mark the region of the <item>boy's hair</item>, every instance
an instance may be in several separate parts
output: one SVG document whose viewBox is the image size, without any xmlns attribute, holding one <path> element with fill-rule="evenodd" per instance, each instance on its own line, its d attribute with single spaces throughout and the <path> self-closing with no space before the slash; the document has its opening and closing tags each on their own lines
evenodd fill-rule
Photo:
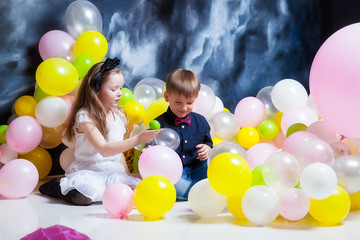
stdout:
<svg viewBox="0 0 360 240">
<path fill-rule="evenodd" d="M 187 98 L 192 97 L 197 97 L 200 90 L 200 81 L 197 75 L 191 71 L 182 69 L 177 69 L 175 70 L 169 74 L 166 80 L 166 90 L 169 94 L 173 93 L 177 93 L 181 95 L 183 95 Z"/>
<path fill-rule="evenodd" d="M 107 135 L 109 131 L 106 120 L 106 111 L 103 106 L 96 92 L 93 87 L 93 83 L 95 75 L 99 72 L 104 63 L 105 62 L 98 62 L 92 66 L 88 72 L 82 80 L 78 90 L 77 91 L 77 96 L 72 109 L 69 120 L 66 130 L 65 135 L 69 140 L 73 138 L 74 134 L 73 128 L 75 124 L 77 114 L 80 109 L 85 109 L 95 125 L 107 141 Z M 118 68 L 114 68 L 105 72 L 101 76 L 103 85 L 109 78 L 108 77 L 113 74 L 122 74 L 122 71 Z"/>
</svg>

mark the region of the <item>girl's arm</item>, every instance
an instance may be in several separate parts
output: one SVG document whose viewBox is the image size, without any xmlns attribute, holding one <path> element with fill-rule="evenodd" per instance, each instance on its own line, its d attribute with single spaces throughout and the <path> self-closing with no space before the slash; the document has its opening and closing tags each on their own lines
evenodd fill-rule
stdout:
<svg viewBox="0 0 360 240">
<path fill-rule="evenodd" d="M 152 141 L 161 130 L 146 130 L 135 136 L 124 140 L 113 142 L 108 143 L 94 124 L 90 122 L 81 122 L 78 128 L 78 132 L 83 132 L 89 141 L 96 150 L 104 157 L 106 157 L 118 154 L 128 150 L 140 144 L 146 143 Z"/>
</svg>

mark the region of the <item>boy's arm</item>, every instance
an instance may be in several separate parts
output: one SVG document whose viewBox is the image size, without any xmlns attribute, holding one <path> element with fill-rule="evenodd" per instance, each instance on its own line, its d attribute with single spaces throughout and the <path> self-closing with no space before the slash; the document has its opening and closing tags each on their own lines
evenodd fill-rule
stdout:
<svg viewBox="0 0 360 240">
<path fill-rule="evenodd" d="M 203 143 L 204 144 L 208 145 L 210 148 L 213 148 L 213 144 L 210 132 L 210 127 L 208 123 L 206 121 L 207 126 L 206 130 L 204 134 L 204 138 Z"/>
</svg>

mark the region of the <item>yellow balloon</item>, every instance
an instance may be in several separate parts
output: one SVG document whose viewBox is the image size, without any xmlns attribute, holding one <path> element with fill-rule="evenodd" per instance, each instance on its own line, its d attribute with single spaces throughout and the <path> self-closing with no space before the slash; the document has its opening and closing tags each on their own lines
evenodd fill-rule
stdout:
<svg viewBox="0 0 360 240">
<path fill-rule="evenodd" d="M 277 112 L 274 117 L 273 120 L 277 125 L 279 128 L 280 131 L 281 129 L 281 121 L 283 114 L 282 112 Z"/>
<path fill-rule="evenodd" d="M 209 165 L 207 174 L 211 186 L 218 192 L 224 195 L 229 196 L 238 196 L 243 194 L 247 189 L 251 187 L 252 181 L 252 173 L 250 167 L 244 158 L 237 154 L 230 152 L 225 152 L 217 155 L 213 158 Z"/>
<path fill-rule="evenodd" d="M 43 179 L 44 178 L 50 173 L 52 166 L 52 160 L 51 156 L 48 151 L 40 147 L 37 147 L 32 151 L 25 154 L 20 157 L 27 160 L 28 160 L 34 164 L 38 171 L 39 175 L 39 179 Z"/>
<path fill-rule="evenodd" d="M 62 133 L 65 127 L 65 125 L 60 125 L 60 126 L 53 128 L 49 128 L 42 126 L 42 133 L 43 131 L 42 139 L 39 145 L 44 148 L 47 149 L 51 149 L 56 147 L 62 143 Z"/>
<path fill-rule="evenodd" d="M 76 69 L 71 63 L 66 60 L 59 58 L 50 58 L 42 62 L 38 67 L 36 71 L 36 80 L 40 88 L 45 92 L 53 96 L 60 96 L 65 95 L 73 91 L 76 87 L 79 81 L 79 77 Z"/>
<path fill-rule="evenodd" d="M 100 32 L 94 31 L 87 31 L 83 33 L 76 39 L 73 50 L 75 57 L 76 58 L 82 55 L 87 55 L 91 57 L 94 61 L 95 63 L 100 61 L 106 56 L 108 49 L 108 44 L 106 39 Z"/>
<path fill-rule="evenodd" d="M 219 143 L 223 142 L 223 140 L 219 138 L 215 138 L 217 137 L 213 138 L 212 137 L 213 145 L 214 146 L 215 146 Z"/>
<path fill-rule="evenodd" d="M 245 148 L 249 148 L 258 143 L 259 143 L 260 139 L 258 131 L 255 128 L 251 127 L 245 127 L 241 129 L 240 130 L 237 136 L 237 140 L 239 144 Z"/>
<path fill-rule="evenodd" d="M 231 112 L 226 108 L 224 107 L 224 111 Z"/>
<path fill-rule="evenodd" d="M 19 98 L 16 101 L 14 106 L 16 114 L 19 116 L 30 116 L 34 118 L 35 118 L 35 110 L 37 105 L 37 101 L 31 96 L 23 96 Z"/>
<path fill-rule="evenodd" d="M 166 112 L 169 105 L 168 102 L 166 102 L 164 98 L 161 98 L 156 100 L 152 103 L 150 105 L 147 109 L 145 113 L 144 120 L 144 125 L 146 125 L 148 126 L 150 121 L 161 115 L 162 113 Z"/>
<path fill-rule="evenodd" d="M 145 110 L 144 108 L 139 102 L 135 101 L 129 101 L 131 102 L 127 102 L 124 106 L 124 111 L 128 119 L 130 124 L 136 124 L 141 122 L 144 118 Z"/>
<path fill-rule="evenodd" d="M 360 191 L 355 193 L 349 194 L 349 195 L 351 203 L 351 210 L 355 210 L 359 209 L 360 205 Z"/>
<path fill-rule="evenodd" d="M 343 188 L 338 185 L 335 190 L 333 194 L 329 197 L 324 199 L 319 200 L 311 199 L 311 203 L 309 213 L 312 217 L 321 223 L 328 225 L 334 225 L 339 223 L 345 219 L 348 214 L 350 210 L 350 198 L 347 192 Z"/>
<path fill-rule="evenodd" d="M 246 220 L 246 218 L 243 212 L 241 203 L 242 201 L 243 195 L 239 195 L 241 196 L 231 196 L 227 198 L 227 205 L 228 209 L 232 215 L 241 220 Z"/>
<path fill-rule="evenodd" d="M 146 217 L 153 219 L 158 219 L 165 215 L 174 205 L 176 201 L 176 191 L 174 186 L 169 179 L 159 176 L 153 175 L 155 176 L 150 176 L 142 180 L 136 188 L 135 190 L 134 199 L 135 205 L 139 212 Z"/>
</svg>

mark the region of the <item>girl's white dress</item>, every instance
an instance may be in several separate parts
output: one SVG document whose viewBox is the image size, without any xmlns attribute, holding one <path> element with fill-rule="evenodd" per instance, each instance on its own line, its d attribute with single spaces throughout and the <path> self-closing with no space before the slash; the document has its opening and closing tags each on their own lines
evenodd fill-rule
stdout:
<svg viewBox="0 0 360 240">
<path fill-rule="evenodd" d="M 81 193 L 92 200 L 93 202 L 102 201 L 102 197 L 106 187 L 113 183 L 117 183 L 120 182 L 128 185 L 131 187 L 135 187 L 140 181 L 140 179 L 127 175 L 123 166 L 120 162 L 121 154 L 108 157 L 104 157 L 95 150 L 86 137 L 84 133 L 78 133 L 76 130 L 80 122 L 93 122 L 88 116 L 86 110 L 82 109 L 77 114 L 76 122 L 74 128 L 76 144 L 75 149 L 75 161 L 73 162 L 65 173 L 65 177 L 61 179 L 60 183 L 62 194 L 66 194 L 73 189 L 77 189 Z M 126 131 L 123 122 L 118 114 L 115 114 L 115 121 L 107 124 L 109 128 L 108 141 L 110 142 L 123 140 L 123 137 Z"/>
</svg>

